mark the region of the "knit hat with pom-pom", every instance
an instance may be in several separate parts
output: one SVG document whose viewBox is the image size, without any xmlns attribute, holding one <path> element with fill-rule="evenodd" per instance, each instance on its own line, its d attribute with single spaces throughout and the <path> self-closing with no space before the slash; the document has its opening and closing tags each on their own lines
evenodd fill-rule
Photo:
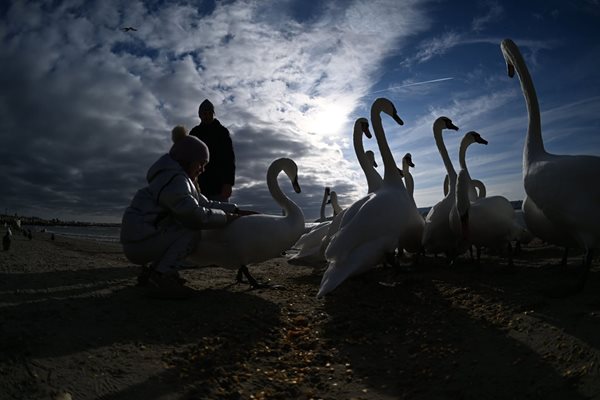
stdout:
<svg viewBox="0 0 600 400">
<path fill-rule="evenodd" d="M 188 135 L 188 133 L 185 127 L 183 126 L 176 126 L 172 129 L 171 134 L 172 142 L 175 143 L 179 140 Z"/>
<path fill-rule="evenodd" d="M 169 152 L 169 154 L 173 159 L 181 164 L 187 164 L 198 161 L 209 161 L 209 150 L 205 143 L 196 137 L 187 135 L 176 141 L 172 146 Z"/>
</svg>

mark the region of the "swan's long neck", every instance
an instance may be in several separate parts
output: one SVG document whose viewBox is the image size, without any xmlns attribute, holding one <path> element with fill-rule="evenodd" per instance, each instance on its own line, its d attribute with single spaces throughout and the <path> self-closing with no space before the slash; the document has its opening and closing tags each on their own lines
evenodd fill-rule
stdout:
<svg viewBox="0 0 600 400">
<path fill-rule="evenodd" d="M 470 143 L 464 142 L 466 141 L 461 141 L 460 147 L 459 150 L 459 162 L 460 168 L 464 170 L 468 170 L 466 163 L 466 150 Z"/>
<path fill-rule="evenodd" d="M 386 138 L 383 128 L 381 120 L 382 105 L 380 99 L 376 100 L 371 109 L 371 119 L 374 132 L 383 161 L 384 167 L 384 177 L 383 179 L 384 183 L 392 183 L 394 184 L 398 182 L 403 186 L 402 179 L 399 172 Z"/>
<path fill-rule="evenodd" d="M 470 184 L 470 178 L 466 171 L 462 170 L 458 178 L 456 183 L 455 204 L 460 216 L 464 216 L 469 210 L 470 206 L 469 192 Z"/>
<path fill-rule="evenodd" d="M 525 99 L 528 112 L 528 130 L 524 148 L 523 161 L 525 167 L 529 165 L 531 161 L 541 155 L 546 154 L 541 132 L 541 126 L 540 111 L 537 96 L 533 82 L 524 60 L 520 52 L 515 46 L 510 53 L 512 57 L 513 64 L 518 74 L 523 94 Z"/>
<path fill-rule="evenodd" d="M 272 197 L 283 210 L 286 218 L 296 215 L 302 214 L 298 206 L 289 199 L 282 191 L 278 183 L 277 177 L 281 171 L 284 171 L 286 167 L 286 163 L 284 159 L 280 159 L 273 162 L 269 168 L 266 177 L 268 189 Z"/>
<path fill-rule="evenodd" d="M 331 203 L 333 210 L 334 217 L 335 216 L 339 214 L 339 213 L 343 211 L 338 201 L 337 195 L 336 193 L 332 191 L 330 195 L 331 199 Z"/>
<path fill-rule="evenodd" d="M 320 210 L 320 219 L 321 221 L 325 221 L 326 217 L 325 216 L 325 210 L 327 202 L 328 196 L 328 192 L 329 191 L 325 190 Z"/>
<path fill-rule="evenodd" d="M 452 193 L 455 189 L 457 175 L 449 156 L 445 145 L 443 140 L 442 133 L 442 129 L 434 124 L 434 134 L 435 142 L 444 164 L 449 180 L 449 193 Z"/>
<path fill-rule="evenodd" d="M 409 166 L 407 162 L 403 162 L 403 172 L 406 189 L 408 193 L 411 198 L 414 198 L 414 181 L 412 175 L 409 170 Z"/>
<path fill-rule="evenodd" d="M 360 123 L 356 122 L 355 125 L 353 135 L 353 143 L 356 156 L 363 171 L 364 172 L 368 187 L 368 193 L 372 192 L 377 188 L 381 186 L 382 179 L 373 166 L 367 158 L 365 153 L 362 139 L 363 133 Z"/>
</svg>

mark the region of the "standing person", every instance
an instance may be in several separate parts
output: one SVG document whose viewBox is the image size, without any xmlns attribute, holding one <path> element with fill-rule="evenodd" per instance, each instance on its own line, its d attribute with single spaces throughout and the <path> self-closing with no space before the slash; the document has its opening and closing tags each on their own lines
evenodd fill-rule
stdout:
<svg viewBox="0 0 600 400">
<path fill-rule="evenodd" d="M 139 280 L 150 288 L 150 294 L 167 298 L 187 298 L 193 290 L 185 286 L 178 273 L 181 263 L 193 250 L 200 237 L 200 229 L 222 228 L 231 221 L 243 215 L 248 215 L 253 212 L 239 210 L 235 204 L 208 200 L 196 190 L 195 180 L 204 170 L 209 160 L 209 151 L 206 145 L 196 137 L 185 136 L 175 142 L 168 153 L 159 158 L 149 169 L 147 175 L 148 186 L 138 191 L 123 216 L 121 228 L 121 241 L 125 255 L 131 262 L 141 265 L 151 263 L 150 269 L 141 273 Z"/>
<path fill-rule="evenodd" d="M 206 98 L 199 106 L 198 114 L 202 122 L 192 129 L 189 134 L 198 138 L 207 145 L 211 155 L 211 162 L 206 168 L 204 172 L 198 179 L 198 183 L 201 191 L 209 200 L 226 201 L 231 197 L 235 176 L 235 155 L 232 142 L 229 131 L 215 117 L 214 105 Z"/>
</svg>

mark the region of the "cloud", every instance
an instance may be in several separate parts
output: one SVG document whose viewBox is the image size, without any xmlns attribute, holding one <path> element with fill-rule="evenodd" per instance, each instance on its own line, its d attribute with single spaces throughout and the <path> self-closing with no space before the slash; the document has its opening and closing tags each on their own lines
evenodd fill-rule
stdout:
<svg viewBox="0 0 600 400">
<path fill-rule="evenodd" d="M 473 32 L 479 32 L 483 30 L 489 22 L 496 22 L 503 14 L 504 10 L 502 6 L 498 2 L 494 1 L 485 1 L 485 6 L 489 7 L 485 15 L 478 16 L 473 19 L 471 24 L 471 28 Z"/>
<path fill-rule="evenodd" d="M 349 147 L 349 133 L 344 129 L 362 94 L 370 87 L 383 59 L 403 45 L 407 38 L 424 31 L 431 24 L 420 1 L 406 1 L 401 4 L 393 1 L 332 3 L 313 13 L 298 13 L 294 2 L 285 3 L 268 15 L 255 1 L 217 2 L 212 10 L 193 6 L 186 2 L 157 4 L 134 1 L 113 6 L 101 1 L 86 2 L 66 1 L 57 6 L 14 2 L 7 11 L 0 35 L 0 61 L 3 66 L 0 101 L 0 135 L 2 139 L 0 185 L 11 188 L 3 198 L 5 207 L 20 213 L 51 217 L 117 221 L 136 190 L 144 184 L 144 174 L 153 161 L 170 147 L 170 128 L 180 123 L 190 128 L 197 123 L 197 104 L 208 97 L 216 104 L 217 118 L 232 131 L 238 163 L 233 201 L 265 211 L 270 207 L 264 177 L 269 163 L 278 156 L 292 156 L 299 165 L 305 191 L 299 200 L 307 216 L 318 214 L 323 185 L 337 186 L 341 201 L 348 202 L 364 190 L 355 162 L 343 158 Z M 122 32 L 121 26 L 135 26 L 138 31 Z"/>
</svg>

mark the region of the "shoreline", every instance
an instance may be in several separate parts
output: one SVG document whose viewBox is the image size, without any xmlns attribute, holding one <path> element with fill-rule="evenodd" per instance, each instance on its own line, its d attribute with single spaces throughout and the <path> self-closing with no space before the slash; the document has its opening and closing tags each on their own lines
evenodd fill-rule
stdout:
<svg viewBox="0 0 600 400">
<path fill-rule="evenodd" d="M 126 261 L 119 244 L 36 235 L 31 241 L 17 235 L 9 251 L 0 253 L 0 398 L 51 399 L 68 392 L 73 400 L 150 398 L 155 399 L 356 399 L 373 400 L 446 398 L 451 399 L 579 399 L 600 397 L 600 268 L 596 260 L 584 292 L 565 299 L 546 298 L 539 289 L 574 278 L 581 254 L 573 254 L 566 269 L 556 268 L 563 250 L 536 242 L 515 258 L 516 270 L 508 271 L 504 259 L 492 254 L 483 254 L 480 271 L 465 258 L 450 270 L 441 260 L 430 257 L 410 273 L 383 266 L 346 281 L 323 300 L 316 299 L 322 265 L 288 265 L 284 256 L 249 267 L 256 278 L 284 285 L 284 290 L 249 290 L 246 285 L 234 283 L 235 271 L 222 268 L 187 269 L 181 272 L 198 294 L 185 302 L 149 299 L 135 283 L 139 268 Z"/>
</svg>

